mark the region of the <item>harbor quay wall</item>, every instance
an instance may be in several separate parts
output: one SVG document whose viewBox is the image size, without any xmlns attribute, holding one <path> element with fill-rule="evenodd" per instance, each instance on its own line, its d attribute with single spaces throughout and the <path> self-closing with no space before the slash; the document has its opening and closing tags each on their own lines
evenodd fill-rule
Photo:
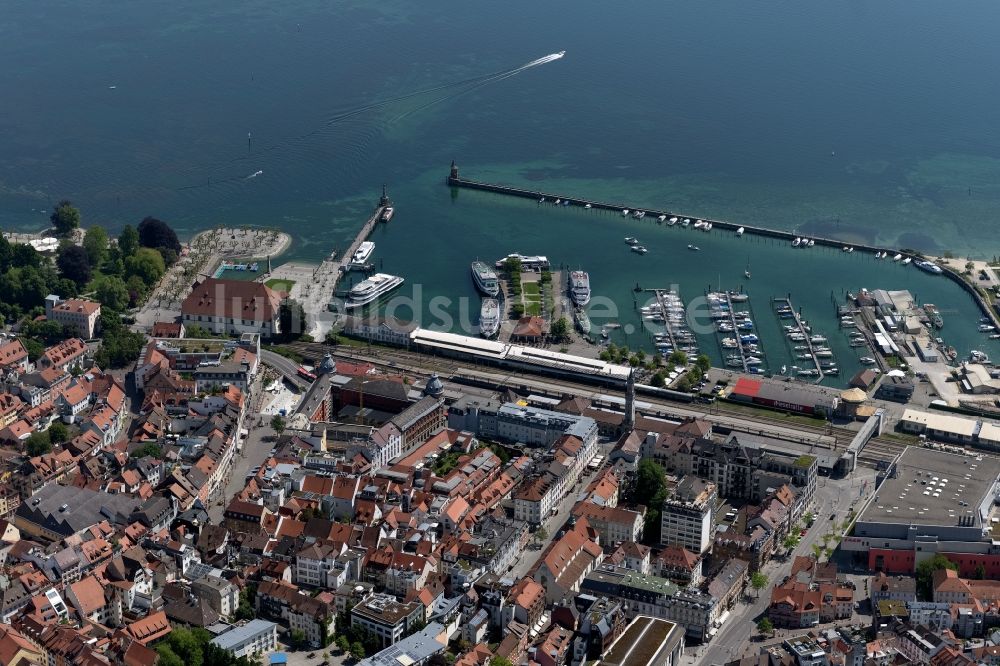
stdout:
<svg viewBox="0 0 1000 666">
<path fill-rule="evenodd" d="M 547 202 L 559 200 L 570 202 L 570 206 L 583 207 L 589 205 L 591 209 L 618 212 L 626 209 L 633 210 L 644 210 L 647 216 L 654 218 L 660 216 L 706 220 L 715 228 L 730 230 L 744 229 L 744 233 L 789 241 L 793 241 L 797 236 L 791 232 L 763 227 L 737 223 L 666 210 L 636 208 L 632 205 L 620 203 L 614 204 L 498 184 L 475 181 L 449 175 L 446 182 L 449 186 L 470 189 L 523 198 L 537 201 L 544 197 Z M 942 267 L 944 275 L 956 282 L 971 295 L 985 316 L 989 316 L 1000 329 L 1000 320 L 994 310 L 974 287 L 959 274 L 947 267 Z M 845 242 L 827 238 L 808 236 L 818 245 L 839 249 L 844 247 Z M 888 249 L 884 247 L 861 244 L 850 244 L 857 251 L 871 253 L 881 252 Z M 893 252 L 915 260 L 923 258 L 919 254 L 898 250 Z"/>
</svg>

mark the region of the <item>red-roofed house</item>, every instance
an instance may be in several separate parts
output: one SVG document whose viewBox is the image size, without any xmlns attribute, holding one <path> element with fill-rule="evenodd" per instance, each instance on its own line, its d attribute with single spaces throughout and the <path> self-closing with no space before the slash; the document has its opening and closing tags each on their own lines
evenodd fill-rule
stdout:
<svg viewBox="0 0 1000 666">
<path fill-rule="evenodd" d="M 38 360 L 38 367 L 43 368 L 55 368 L 66 371 L 81 364 L 86 354 L 87 348 L 83 340 L 78 338 L 71 338 L 48 348 Z"/>
<path fill-rule="evenodd" d="M 533 576 L 546 590 L 546 602 L 555 603 L 571 598 L 580 588 L 580 584 L 584 577 L 598 566 L 603 558 L 603 552 L 600 546 L 590 538 L 591 529 L 586 519 L 581 517 L 570 531 L 551 543 L 535 566 Z"/>
<path fill-rule="evenodd" d="M 58 297 L 48 296 L 45 303 L 47 318 L 62 324 L 65 329 L 74 333 L 85 339 L 90 339 L 94 337 L 98 324 L 101 311 L 101 303 L 79 299 L 69 299 L 58 303 Z"/>
<path fill-rule="evenodd" d="M 5 372 L 12 370 L 22 373 L 26 372 L 29 366 L 27 351 L 19 339 L 13 339 L 0 343 L 0 371 Z"/>
<path fill-rule="evenodd" d="M 121 609 L 120 602 L 115 595 L 105 595 L 105 590 L 96 577 L 92 575 L 81 579 L 68 587 L 66 597 L 81 618 L 107 626 L 117 626 L 121 621 Z"/>
<path fill-rule="evenodd" d="M 164 611 L 161 610 L 150 614 L 146 617 L 130 624 L 126 627 L 126 631 L 142 644 L 147 644 L 165 637 L 171 632 L 171 627 Z"/>
</svg>

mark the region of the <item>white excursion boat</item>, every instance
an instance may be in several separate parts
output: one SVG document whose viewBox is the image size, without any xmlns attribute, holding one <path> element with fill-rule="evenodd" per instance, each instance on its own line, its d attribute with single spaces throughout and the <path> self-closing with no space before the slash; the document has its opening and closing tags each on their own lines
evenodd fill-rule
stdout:
<svg viewBox="0 0 1000 666">
<path fill-rule="evenodd" d="M 576 306 L 582 307 L 589 303 L 591 296 L 591 292 L 589 274 L 584 271 L 578 270 L 570 272 L 568 283 L 568 288 L 570 297 Z"/>
<path fill-rule="evenodd" d="M 483 337 L 490 338 L 497 334 L 499 330 L 501 322 L 499 303 L 497 299 L 491 298 L 487 298 L 482 301 L 479 324 L 480 333 Z"/>
<path fill-rule="evenodd" d="M 347 300 L 345 304 L 345 309 L 353 309 L 362 307 L 371 303 L 402 285 L 404 281 L 402 277 L 381 273 L 376 273 L 355 286 L 349 291 Z"/>
<path fill-rule="evenodd" d="M 470 266 L 474 282 L 479 290 L 488 297 L 495 297 L 499 292 L 499 282 L 497 274 L 494 269 L 490 267 L 484 262 L 476 260 Z"/>
<path fill-rule="evenodd" d="M 925 260 L 914 263 L 917 267 L 926 272 L 934 274 L 940 274 L 944 271 L 940 266 L 930 261 Z"/>
<path fill-rule="evenodd" d="M 359 268 L 364 267 L 374 251 L 375 247 L 375 243 L 370 241 L 363 241 L 352 256 L 351 263 L 351 268 Z"/>
</svg>

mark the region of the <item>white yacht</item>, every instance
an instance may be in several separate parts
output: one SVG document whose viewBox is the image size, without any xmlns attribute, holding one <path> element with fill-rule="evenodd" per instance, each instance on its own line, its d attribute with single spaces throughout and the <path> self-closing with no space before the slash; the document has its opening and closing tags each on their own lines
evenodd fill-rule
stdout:
<svg viewBox="0 0 1000 666">
<path fill-rule="evenodd" d="M 499 301 L 494 298 L 487 298 L 482 301 L 479 324 L 480 333 L 483 337 L 490 338 L 497 334 L 501 323 Z"/>
<path fill-rule="evenodd" d="M 579 270 L 570 272 L 568 283 L 568 289 L 570 297 L 575 305 L 582 307 L 589 303 L 591 296 L 589 273 Z"/>
<path fill-rule="evenodd" d="M 377 300 L 382 296 L 402 285 L 404 281 L 402 277 L 381 273 L 376 273 L 355 286 L 349 291 L 347 300 L 345 304 L 346 309 L 360 308 Z"/>
<path fill-rule="evenodd" d="M 351 262 L 351 266 L 355 268 L 360 268 L 366 265 L 368 260 L 374 251 L 375 247 L 375 243 L 370 241 L 363 241 L 352 256 Z"/>
<path fill-rule="evenodd" d="M 674 216 L 674 217 L 669 218 L 668 223 L 671 227 L 672 226 L 678 223 L 678 218 Z"/>
<path fill-rule="evenodd" d="M 496 296 L 499 292 L 499 283 L 497 273 L 484 262 L 478 260 L 471 263 L 471 271 L 475 284 L 480 291 L 487 296 L 492 297 Z"/>
</svg>

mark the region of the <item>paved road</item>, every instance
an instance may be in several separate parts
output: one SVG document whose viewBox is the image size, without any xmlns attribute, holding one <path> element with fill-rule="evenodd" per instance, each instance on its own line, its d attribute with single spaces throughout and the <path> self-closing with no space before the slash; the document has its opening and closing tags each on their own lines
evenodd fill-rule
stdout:
<svg viewBox="0 0 1000 666">
<path fill-rule="evenodd" d="M 299 365 L 293 361 L 270 350 L 261 349 L 261 359 L 264 363 L 278 371 L 285 379 L 303 391 L 308 388 L 309 384 L 298 376 L 298 371 Z"/>
<path fill-rule="evenodd" d="M 546 533 L 546 539 L 538 541 L 537 549 L 534 541 L 529 541 L 528 546 L 509 574 L 516 580 L 528 574 L 540 556 L 569 518 L 578 497 L 595 476 L 596 472 L 585 471 L 580 478 L 580 482 L 572 487 L 558 504 L 558 513 L 554 516 L 549 516 L 543 523 Z M 606 442 L 599 446 L 598 455 L 606 456 L 615 442 Z"/>
<path fill-rule="evenodd" d="M 216 494 L 208 510 L 209 515 L 213 524 L 220 524 L 226 506 L 234 495 L 243 489 L 246 485 L 245 478 L 250 469 L 263 463 L 274 444 L 273 439 L 275 434 L 269 423 L 269 419 L 264 419 L 261 423 L 255 411 L 250 411 L 246 417 L 245 426 L 249 431 L 249 435 L 243 445 L 243 451 L 234 456 L 232 468 L 229 475 L 224 481 L 224 490 Z"/>
<path fill-rule="evenodd" d="M 685 663 L 709 665 L 725 663 L 743 652 L 750 637 L 756 634 L 755 623 L 769 605 L 770 589 L 789 575 L 795 555 L 811 555 L 813 544 L 821 543 L 822 536 L 831 532 L 831 513 L 836 514 L 836 520 L 842 522 L 851 507 L 852 501 L 856 501 L 856 508 L 860 509 L 859 492 L 863 481 L 874 479 L 874 471 L 860 467 L 855 474 L 848 478 L 834 480 L 821 476 L 815 495 L 813 511 L 815 522 L 791 555 L 784 561 L 772 560 L 762 569 L 769 580 L 768 588 L 761 591 L 758 598 L 752 590 L 750 604 L 739 604 L 731 610 L 731 615 L 715 637 L 707 646 L 694 648 L 685 655 Z M 870 492 L 874 484 L 870 482 L 868 486 Z"/>
</svg>

